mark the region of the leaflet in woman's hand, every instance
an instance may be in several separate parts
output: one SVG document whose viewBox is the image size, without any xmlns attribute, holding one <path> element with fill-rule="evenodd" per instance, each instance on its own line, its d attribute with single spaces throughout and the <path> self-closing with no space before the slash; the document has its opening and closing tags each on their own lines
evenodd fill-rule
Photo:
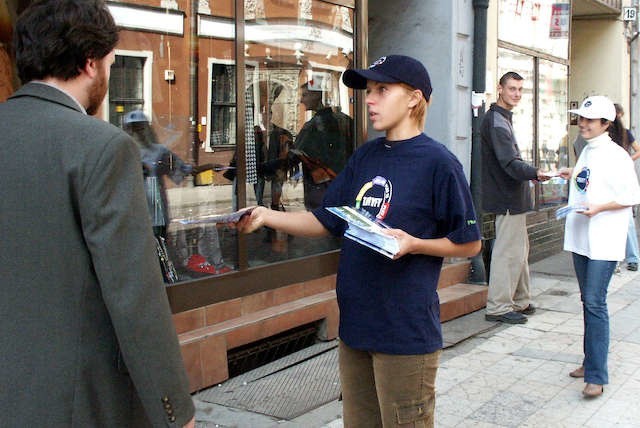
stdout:
<svg viewBox="0 0 640 428">
<path fill-rule="evenodd" d="M 352 207 L 344 206 L 338 207 L 327 207 L 326 209 L 335 215 L 343 219 L 348 223 L 348 227 L 343 236 L 368 247 L 392 259 L 399 250 L 398 242 L 395 238 L 382 232 L 383 229 L 388 228 L 384 223 L 373 220 L 367 213 Z"/>
<path fill-rule="evenodd" d="M 584 211 L 588 208 L 583 205 L 567 205 L 556 210 L 555 217 L 556 215 L 556 219 L 561 219 L 566 217 L 569 213 L 574 212 Z"/>
</svg>

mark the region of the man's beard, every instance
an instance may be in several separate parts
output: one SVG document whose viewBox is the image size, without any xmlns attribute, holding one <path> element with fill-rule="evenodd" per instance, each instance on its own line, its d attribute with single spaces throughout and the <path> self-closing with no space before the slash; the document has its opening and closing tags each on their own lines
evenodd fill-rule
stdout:
<svg viewBox="0 0 640 428">
<path fill-rule="evenodd" d="M 89 89 L 88 100 L 88 105 L 86 109 L 88 115 L 95 115 L 103 101 L 106 94 L 108 85 L 108 81 L 106 77 L 104 72 L 101 72 L 92 85 Z"/>
</svg>

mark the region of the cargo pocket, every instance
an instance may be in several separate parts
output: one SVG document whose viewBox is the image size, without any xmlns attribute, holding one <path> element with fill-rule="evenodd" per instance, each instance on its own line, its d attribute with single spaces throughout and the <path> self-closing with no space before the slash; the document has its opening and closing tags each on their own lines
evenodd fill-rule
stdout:
<svg viewBox="0 0 640 428">
<path fill-rule="evenodd" d="M 433 399 L 426 400 L 416 400 L 401 402 L 395 404 L 396 417 L 398 425 L 406 425 L 409 427 L 421 428 L 433 426 L 433 414 L 432 410 L 433 406 Z"/>
</svg>

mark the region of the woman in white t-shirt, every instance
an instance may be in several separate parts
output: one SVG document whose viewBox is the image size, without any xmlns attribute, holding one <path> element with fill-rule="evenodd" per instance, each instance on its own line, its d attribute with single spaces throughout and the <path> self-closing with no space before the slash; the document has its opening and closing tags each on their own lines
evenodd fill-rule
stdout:
<svg viewBox="0 0 640 428">
<path fill-rule="evenodd" d="M 617 262 L 624 259 L 628 224 L 631 213 L 631 206 L 640 203 L 640 190 L 631 159 L 626 151 L 612 141 L 607 131 L 610 124 L 617 116 L 613 103 L 604 96 L 591 96 L 584 100 L 579 109 L 569 111 L 578 115 L 580 134 L 588 142 L 573 168 L 564 168 L 559 172 L 562 177 L 570 180 L 569 206 L 575 208 L 566 217 L 564 249 L 572 252 L 574 267 L 579 285 L 583 304 L 584 330 L 584 357 L 582 366 L 570 373 L 571 377 L 584 377 L 586 385 L 583 391 L 584 397 L 591 398 L 601 396 L 608 381 L 607 359 L 609 343 L 609 319 L 606 299 L 608 286 Z"/>
</svg>

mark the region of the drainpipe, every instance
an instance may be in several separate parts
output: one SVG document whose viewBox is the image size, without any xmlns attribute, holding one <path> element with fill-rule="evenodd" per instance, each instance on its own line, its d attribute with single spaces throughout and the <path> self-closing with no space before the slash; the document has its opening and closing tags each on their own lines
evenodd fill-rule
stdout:
<svg viewBox="0 0 640 428">
<path fill-rule="evenodd" d="M 630 22 L 632 36 L 628 38 L 628 47 L 630 54 L 630 87 L 629 112 L 628 125 L 634 135 L 638 135 L 638 126 L 640 126 L 640 119 L 639 121 L 640 112 L 639 75 L 638 61 L 640 60 L 638 53 L 639 49 L 638 43 L 639 29 L 638 20 Z M 638 10 L 638 0 L 633 0 L 631 5 L 636 8 L 636 13 Z"/>
<path fill-rule="evenodd" d="M 199 101 L 198 92 L 199 47 L 198 28 L 198 12 L 199 2 L 196 0 L 191 0 L 190 25 L 190 39 L 189 52 L 190 56 L 189 67 L 190 109 L 189 113 L 191 141 L 190 156 L 190 160 L 193 165 L 198 165 L 198 159 L 200 143 L 198 124 L 198 105 Z"/>
<path fill-rule="evenodd" d="M 471 178 L 471 192 L 480 227 L 482 227 L 482 193 L 481 144 L 480 127 L 485 110 L 484 99 L 486 75 L 487 16 L 487 11 L 489 4 L 489 0 L 473 0 L 474 16 L 474 32 L 472 102 L 473 111 L 472 122 Z M 486 268 L 484 263 L 485 243 L 483 238 L 483 248 L 480 253 L 471 259 L 471 270 L 469 278 L 469 283 L 487 285 L 487 280 Z"/>
</svg>

